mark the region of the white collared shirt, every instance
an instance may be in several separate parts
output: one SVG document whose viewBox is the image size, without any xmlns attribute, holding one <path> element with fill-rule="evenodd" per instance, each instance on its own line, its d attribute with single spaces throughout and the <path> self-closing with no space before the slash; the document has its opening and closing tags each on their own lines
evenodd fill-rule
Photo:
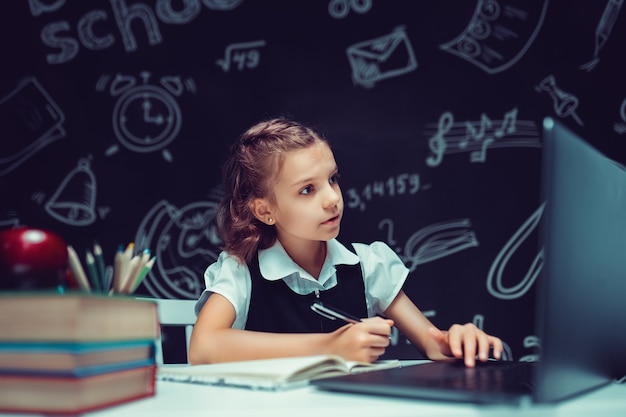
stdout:
<svg viewBox="0 0 626 417">
<path fill-rule="evenodd" d="M 278 241 L 270 248 L 259 250 L 259 263 L 262 276 L 266 279 L 272 281 L 283 279 L 291 290 L 302 295 L 309 294 L 317 290 L 322 291 L 332 288 L 337 284 L 335 265 L 343 264 L 354 265 L 360 262 L 364 282 L 368 316 L 372 316 L 383 313 L 395 298 L 407 278 L 409 270 L 394 251 L 384 242 L 374 242 L 368 245 L 360 243 L 353 244 L 356 255 L 336 240 L 327 241 L 327 256 L 317 280 L 293 261 Z M 230 301 L 236 311 L 236 319 L 232 327 L 238 329 L 243 329 L 247 320 L 251 291 L 251 277 L 247 264 L 240 264 L 236 258 L 225 252 L 221 252 L 217 261 L 210 265 L 204 273 L 206 289 L 201 295 L 196 305 L 197 314 L 212 293 L 218 293 Z"/>
</svg>

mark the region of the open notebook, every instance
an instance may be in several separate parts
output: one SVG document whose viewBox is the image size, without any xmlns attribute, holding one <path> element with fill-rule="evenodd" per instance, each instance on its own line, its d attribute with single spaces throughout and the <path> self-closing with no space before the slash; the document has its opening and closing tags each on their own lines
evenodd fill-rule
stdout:
<svg viewBox="0 0 626 417">
<path fill-rule="evenodd" d="M 491 362 L 469 369 L 458 363 L 437 362 L 358 375 L 343 376 L 313 381 L 318 387 L 330 390 L 442 400 L 488 403 L 495 402 L 554 402 L 603 386 L 626 372 L 626 234 L 626 172 L 624 167 L 607 158 L 571 131 L 548 117 L 544 121 L 543 196 L 546 203 L 541 224 L 544 259 L 542 272 L 537 281 L 536 334 L 542 342 L 540 362 Z"/>
<path fill-rule="evenodd" d="M 229 386 L 265 390 L 278 390 L 294 388 L 308 384 L 310 380 L 326 377 L 361 373 L 376 370 L 387 369 L 400 366 L 401 362 L 396 360 L 388 360 L 371 363 L 347 361 L 338 356 L 330 355 L 310 356 L 268 359 L 198 365 L 163 365 L 158 368 L 157 378 L 161 380 L 202 384 Z"/>
</svg>

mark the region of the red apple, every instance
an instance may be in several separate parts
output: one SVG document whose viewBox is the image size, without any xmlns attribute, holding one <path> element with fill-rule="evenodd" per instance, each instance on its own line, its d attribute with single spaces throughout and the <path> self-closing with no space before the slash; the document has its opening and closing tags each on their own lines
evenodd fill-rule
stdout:
<svg viewBox="0 0 626 417">
<path fill-rule="evenodd" d="M 65 285 L 68 266 L 67 244 L 61 237 L 51 231 L 21 227 L 0 231 L 0 290 L 21 290 L 54 289 L 61 285 Z"/>
</svg>

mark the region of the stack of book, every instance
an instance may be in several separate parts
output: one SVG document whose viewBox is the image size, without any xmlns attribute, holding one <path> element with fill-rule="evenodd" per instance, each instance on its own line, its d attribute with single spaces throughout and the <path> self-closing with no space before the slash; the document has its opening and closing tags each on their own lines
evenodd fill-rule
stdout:
<svg viewBox="0 0 626 417">
<path fill-rule="evenodd" d="M 159 327 L 156 301 L 123 296 L 109 296 L 78 293 L 0 293 L 0 412 L 24 412 L 48 414 L 77 414 L 154 395 L 156 374 L 155 345 L 159 335 Z"/>
</svg>

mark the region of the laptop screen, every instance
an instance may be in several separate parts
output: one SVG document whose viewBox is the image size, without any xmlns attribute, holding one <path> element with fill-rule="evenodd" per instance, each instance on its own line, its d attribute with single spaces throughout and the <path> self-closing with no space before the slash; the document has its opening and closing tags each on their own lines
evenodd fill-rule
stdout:
<svg viewBox="0 0 626 417">
<path fill-rule="evenodd" d="M 543 275 L 538 281 L 538 305 L 536 329 L 542 341 L 541 363 L 537 380 L 539 401 L 554 401 L 605 383 L 625 371 L 626 337 L 626 170 L 591 146 L 587 142 L 555 120 L 548 118 L 544 119 L 543 196 L 546 203 L 542 223 L 542 241 L 544 253 Z"/>
</svg>

